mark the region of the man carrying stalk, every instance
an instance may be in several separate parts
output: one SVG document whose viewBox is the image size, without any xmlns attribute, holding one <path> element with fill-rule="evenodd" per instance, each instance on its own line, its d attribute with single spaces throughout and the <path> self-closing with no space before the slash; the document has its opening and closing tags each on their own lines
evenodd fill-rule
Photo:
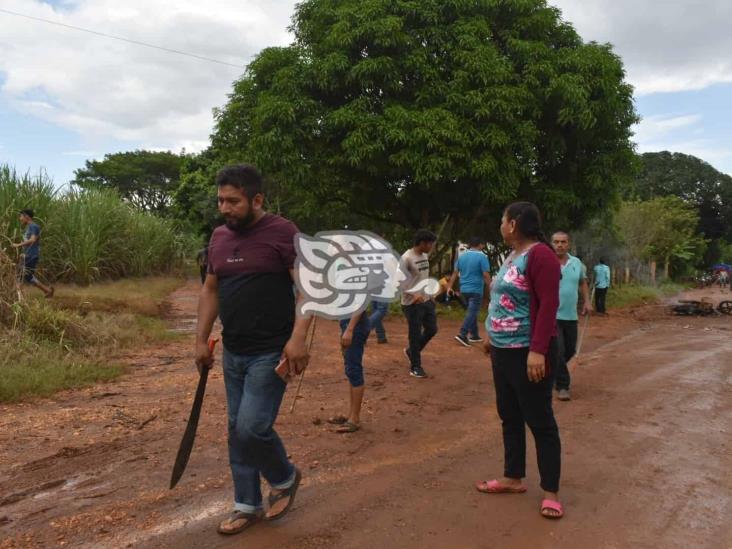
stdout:
<svg viewBox="0 0 732 549">
<path fill-rule="evenodd" d="M 35 276 L 37 265 L 40 259 L 40 238 L 41 230 L 39 225 L 34 222 L 34 211 L 31 209 L 25 209 L 20 212 L 19 219 L 21 224 L 25 227 L 25 231 L 22 242 L 13 244 L 13 247 L 17 249 L 25 248 L 24 269 L 23 278 L 24 282 L 35 286 L 44 292 L 46 298 L 51 298 L 54 294 L 54 288 L 42 284 Z"/>
<path fill-rule="evenodd" d="M 234 486 L 234 507 L 231 515 L 219 524 L 218 532 L 226 535 L 239 533 L 257 522 L 282 518 L 290 509 L 301 479 L 301 473 L 290 460 L 282 442 L 273 428 L 287 383 L 274 371 L 281 359 L 286 359 L 290 375 L 299 375 L 306 367 L 309 359 L 305 341 L 310 319 L 296 315 L 293 266 L 296 256 L 293 238 L 298 231 L 293 223 L 279 216 L 265 213 L 262 177 L 254 166 L 242 164 L 225 167 L 217 174 L 218 206 L 227 223 L 214 231 L 209 246 L 208 273 L 199 298 L 195 359 L 199 368 L 212 368 L 213 357 L 207 344 L 215 319 L 219 315 L 223 328 L 223 370 L 227 401 L 229 457 Z M 265 514 L 260 487 L 260 475 L 269 483 L 268 508 Z"/>
<path fill-rule="evenodd" d="M 578 337 L 578 291 L 581 291 L 583 298 L 582 314 L 586 315 L 591 313 L 590 295 L 585 265 L 576 257 L 569 254 L 570 238 L 566 232 L 561 231 L 555 233 L 552 237 L 552 244 L 561 266 L 561 276 L 559 286 L 559 307 L 557 313 L 557 341 L 559 349 L 555 377 L 555 387 L 558 393 L 558 400 L 567 401 L 571 400 L 570 389 L 570 376 L 568 368 L 568 364 L 576 353 Z"/>
</svg>

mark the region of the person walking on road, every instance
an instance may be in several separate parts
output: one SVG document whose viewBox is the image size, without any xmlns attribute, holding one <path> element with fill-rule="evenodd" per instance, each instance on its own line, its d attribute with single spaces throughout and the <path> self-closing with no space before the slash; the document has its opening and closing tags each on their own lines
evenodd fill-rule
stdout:
<svg viewBox="0 0 732 549">
<path fill-rule="evenodd" d="M 606 299 L 611 279 L 610 269 L 605 262 L 604 258 L 600 258 L 597 265 L 594 267 L 595 283 L 595 310 L 600 314 L 606 315 Z"/>
<path fill-rule="evenodd" d="M 479 333 L 477 320 L 483 298 L 484 287 L 490 287 L 490 264 L 488 258 L 483 252 L 484 245 L 479 237 L 473 237 L 468 241 L 469 249 L 459 256 L 455 268 L 448 284 L 448 295 L 454 295 L 453 287 L 458 277 L 460 282 L 460 294 L 467 303 L 467 311 L 459 334 L 454 337 L 459 343 L 467 347 L 474 343 L 483 341 Z"/>
<path fill-rule="evenodd" d="M 555 376 L 555 387 L 558 393 L 557 398 L 562 401 L 567 401 L 571 400 L 570 387 L 571 382 L 568 364 L 576 353 L 578 334 L 578 295 L 581 291 L 583 299 L 582 315 L 588 315 L 591 311 L 589 285 L 587 281 L 586 267 L 578 258 L 569 254 L 570 238 L 568 233 L 559 231 L 552 236 L 552 244 L 561 266 L 561 277 L 559 287 L 559 306 L 557 314 L 558 346 L 557 366 Z"/>
<path fill-rule="evenodd" d="M 403 351 L 410 363 L 410 376 L 422 379 L 428 377 L 421 363 L 421 352 L 438 331 L 434 301 L 419 288 L 419 283 L 427 279 L 429 274 L 429 255 L 437 238 L 435 234 L 427 230 L 419 230 L 415 235 L 412 247 L 401 256 L 400 268 L 406 277 L 402 284 L 405 289 L 402 293 L 401 301 L 402 309 L 408 323 L 408 331 L 409 347 Z"/>
<path fill-rule="evenodd" d="M 212 368 L 213 358 L 207 344 L 214 322 L 219 316 L 223 329 L 223 372 L 227 403 L 229 460 L 234 484 L 234 511 L 218 526 L 218 532 L 225 535 L 238 533 L 263 519 L 275 521 L 290 511 L 302 474 L 290 460 L 281 440 L 273 428 L 287 383 L 274 371 L 281 359 L 286 360 L 290 375 L 297 375 L 306 368 L 309 359 L 305 341 L 310 319 L 296 314 L 293 267 L 296 256 L 293 238 L 299 230 L 293 223 L 279 216 L 265 213 L 262 177 L 253 165 L 240 164 L 223 168 L 216 176 L 219 210 L 227 222 L 215 230 L 209 244 L 208 273 L 199 298 L 195 358 L 198 368 Z M 268 509 L 265 515 L 260 486 L 260 476 L 269 484 Z"/>
<path fill-rule="evenodd" d="M 377 337 L 377 344 L 384 344 L 388 343 L 386 331 L 383 324 L 383 320 L 388 312 L 389 308 L 389 302 L 381 302 L 373 301 L 371 305 L 371 313 L 368 318 L 369 322 L 369 328 L 375 332 Z"/>
<path fill-rule="evenodd" d="M 363 368 L 363 359 L 365 347 L 370 331 L 370 321 L 367 312 L 354 314 L 350 319 L 340 319 L 341 337 L 341 347 L 344 360 L 345 373 L 350 385 L 349 398 L 349 412 L 348 416 L 339 415 L 329 419 L 328 422 L 337 426 L 336 433 L 351 433 L 360 430 L 360 415 L 363 399 L 365 386 Z"/>
<path fill-rule="evenodd" d="M 199 272 L 202 284 L 204 284 L 207 275 L 208 267 L 208 243 L 203 248 L 198 251 L 196 259 L 197 264 L 199 268 Z"/>
<path fill-rule="evenodd" d="M 35 275 L 38 263 L 40 260 L 40 241 L 41 229 L 39 225 L 34 222 L 34 211 L 31 209 L 23 209 L 19 215 L 19 221 L 25 228 L 24 236 L 22 241 L 11 245 L 17 249 L 23 249 L 24 256 L 24 262 L 23 281 L 40 289 L 44 293 L 46 298 L 52 298 L 55 291 L 53 287 L 42 284 Z"/>
<path fill-rule="evenodd" d="M 556 317 L 558 308 L 560 269 L 559 261 L 542 233 L 540 213 L 534 204 L 518 201 L 508 206 L 503 215 L 500 231 L 511 252 L 492 282 L 489 315 L 485 323 L 490 337 L 484 346 L 491 356 L 497 409 L 502 422 L 504 449 L 504 478 L 477 482 L 476 489 L 487 494 L 522 493 L 528 490 L 521 480 L 525 476 L 526 448 L 525 423 L 529 426 L 535 441 L 540 479 L 544 495 L 540 508 L 542 516 L 552 519 L 562 518 L 564 511 L 558 497 L 561 463 L 561 448 L 559 432 L 552 408 L 552 394 L 554 371 L 556 363 Z"/>
</svg>

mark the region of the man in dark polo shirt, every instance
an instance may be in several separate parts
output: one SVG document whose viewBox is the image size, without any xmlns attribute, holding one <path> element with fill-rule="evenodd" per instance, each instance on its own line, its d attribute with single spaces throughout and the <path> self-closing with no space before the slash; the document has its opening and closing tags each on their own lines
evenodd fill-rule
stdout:
<svg viewBox="0 0 732 549">
<path fill-rule="evenodd" d="M 54 287 L 42 284 L 35 276 L 37 266 L 40 259 L 40 240 L 41 230 L 39 225 L 34 222 L 34 211 L 31 209 L 25 209 L 20 212 L 19 219 L 21 223 L 26 229 L 23 237 L 23 241 L 12 245 L 15 248 L 24 248 L 25 257 L 23 279 L 25 283 L 33 285 L 42 290 L 47 298 L 53 297 L 54 293 Z"/>
<path fill-rule="evenodd" d="M 225 167 L 217 175 L 219 210 L 227 222 L 214 231 L 208 247 L 208 272 L 199 300 L 196 345 L 196 362 L 199 368 L 211 368 L 214 360 L 206 345 L 214 322 L 219 315 L 223 328 L 223 369 L 227 400 L 229 457 L 234 486 L 234 510 L 218 527 L 221 534 L 236 534 L 262 519 L 273 520 L 283 517 L 289 510 L 300 482 L 300 472 L 290 461 L 285 447 L 273 428 L 286 386 L 274 370 L 281 358 L 286 358 L 291 375 L 297 375 L 307 366 L 308 356 L 304 339 L 310 320 L 296 315 L 293 270 L 296 253 L 293 239 L 298 230 L 292 222 L 263 210 L 262 178 L 254 166 L 241 164 Z M 260 487 L 260 475 L 270 486 L 268 511 L 265 516 Z"/>
</svg>

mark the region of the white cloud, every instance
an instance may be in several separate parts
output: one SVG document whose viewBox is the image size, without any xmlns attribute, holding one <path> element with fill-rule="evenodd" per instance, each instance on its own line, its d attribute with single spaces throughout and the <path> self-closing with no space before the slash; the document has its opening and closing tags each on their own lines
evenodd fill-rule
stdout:
<svg viewBox="0 0 732 549">
<path fill-rule="evenodd" d="M 702 120 L 701 115 L 696 114 L 694 115 L 668 116 L 654 116 L 645 118 L 634 128 L 635 134 L 635 140 L 640 144 L 657 141 L 670 135 L 675 134 L 684 129 L 694 133 L 698 130 L 698 125 Z"/>
<path fill-rule="evenodd" d="M 88 158 L 95 157 L 98 153 L 93 151 L 83 150 L 79 150 L 77 151 L 68 151 L 60 153 L 64 156 L 78 156 Z"/>
<path fill-rule="evenodd" d="M 669 92 L 702 89 L 716 83 L 732 83 L 732 34 L 729 30 L 729 22 L 732 18 L 732 2 L 728 0 L 549 0 L 561 8 L 565 18 L 573 23 L 584 39 L 612 43 L 624 60 L 629 79 L 640 95 L 661 92 Z"/>
<path fill-rule="evenodd" d="M 129 141 L 140 147 L 199 150 L 207 144 L 212 125 L 212 108 L 223 104 L 234 80 L 240 76 L 243 70 L 113 40 L 0 13 L 0 74 L 4 77 L 0 97 L 16 109 L 80 133 L 88 142 L 97 137 Z M 154 0 L 77 0 L 68 2 L 59 10 L 37 0 L 5 0 L 0 7 L 29 15 L 192 53 L 243 66 L 264 46 L 288 44 L 290 37 L 286 30 L 294 2 L 282 0 L 219 0 L 214 2 Z"/>
<path fill-rule="evenodd" d="M 133 45 L 0 13 L 0 100 L 15 109 L 79 133 L 83 140 L 82 148 L 99 149 L 100 142 L 114 139 L 130 143 L 130 148 L 180 149 L 199 150 L 207 145 L 212 125 L 211 108 L 222 105 L 242 70 Z M 728 32 L 727 22 L 732 19 L 732 0 L 549 0 L 564 10 L 565 18 L 573 22 L 585 40 L 611 41 L 623 58 L 631 80 L 640 94 L 702 88 L 711 84 L 732 81 L 732 33 Z M 38 0 L 0 0 L 0 7 L 65 23 L 244 65 L 265 46 L 288 44 L 290 37 L 286 30 L 296 0 L 126 0 L 63 0 L 57 8 Z M 639 145 L 668 142 L 671 133 L 701 131 L 700 121 L 683 114 L 661 119 L 648 118 L 637 128 Z"/>
<path fill-rule="evenodd" d="M 721 146 L 719 142 L 711 139 L 700 137 L 703 133 L 703 117 L 697 114 L 687 115 L 657 116 L 645 118 L 635 128 L 635 139 L 640 153 L 667 150 L 673 152 L 679 152 L 695 156 L 724 169 L 732 159 L 732 149 Z"/>
</svg>

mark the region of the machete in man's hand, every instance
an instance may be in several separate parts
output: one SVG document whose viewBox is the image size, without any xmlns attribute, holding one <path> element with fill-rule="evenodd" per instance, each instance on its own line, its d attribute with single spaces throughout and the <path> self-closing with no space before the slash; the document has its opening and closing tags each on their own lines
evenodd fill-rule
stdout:
<svg viewBox="0 0 732 549">
<path fill-rule="evenodd" d="M 178 452 L 173 469 L 170 484 L 170 489 L 174 488 L 181 478 L 186 467 L 193 447 L 202 405 L 208 376 L 210 368 L 202 366 L 200 370 L 200 376 L 194 400 L 188 421 Z M 218 339 L 211 338 L 208 342 L 209 350 L 213 353 Z"/>
</svg>

